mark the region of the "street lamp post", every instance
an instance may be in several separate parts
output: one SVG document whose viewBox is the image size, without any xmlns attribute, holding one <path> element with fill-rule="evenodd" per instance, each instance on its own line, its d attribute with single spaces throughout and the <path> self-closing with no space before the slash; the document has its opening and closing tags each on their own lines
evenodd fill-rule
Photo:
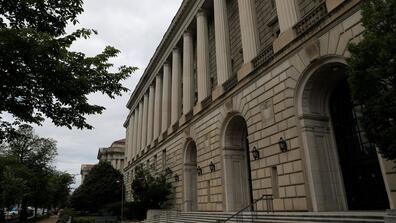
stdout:
<svg viewBox="0 0 396 223">
<path fill-rule="evenodd" d="M 124 186 L 122 182 L 123 181 L 118 180 L 115 182 L 120 183 L 121 183 L 121 210 L 120 214 L 121 212 L 121 218 L 120 216 L 121 223 L 123 222 L 123 211 L 124 195 Z"/>
</svg>

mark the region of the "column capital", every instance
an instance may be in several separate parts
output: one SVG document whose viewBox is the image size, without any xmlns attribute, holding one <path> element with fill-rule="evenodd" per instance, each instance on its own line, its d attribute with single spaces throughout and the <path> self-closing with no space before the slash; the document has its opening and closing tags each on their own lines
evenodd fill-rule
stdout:
<svg viewBox="0 0 396 223">
<path fill-rule="evenodd" d="M 192 35 L 192 31 L 188 30 L 184 31 L 183 35 L 186 36 L 191 36 L 192 38 L 193 33 Z"/>
<path fill-rule="evenodd" d="M 203 8 L 199 9 L 196 15 L 198 17 L 203 16 L 207 16 L 207 10 L 205 9 L 201 9 Z"/>
</svg>

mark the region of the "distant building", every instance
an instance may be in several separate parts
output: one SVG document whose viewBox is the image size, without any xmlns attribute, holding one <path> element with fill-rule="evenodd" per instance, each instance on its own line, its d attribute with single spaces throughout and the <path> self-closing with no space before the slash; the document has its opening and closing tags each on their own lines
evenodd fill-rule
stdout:
<svg viewBox="0 0 396 223">
<path fill-rule="evenodd" d="M 113 142 L 110 147 L 106 148 L 101 148 L 99 149 L 97 157 L 99 161 L 106 161 L 110 163 L 116 169 L 122 172 L 123 172 L 124 162 L 125 143 L 125 139 L 121 139 Z"/>
<path fill-rule="evenodd" d="M 89 174 L 92 169 L 95 165 L 96 164 L 82 164 L 81 167 L 81 183 L 83 183 L 86 178 Z"/>
</svg>

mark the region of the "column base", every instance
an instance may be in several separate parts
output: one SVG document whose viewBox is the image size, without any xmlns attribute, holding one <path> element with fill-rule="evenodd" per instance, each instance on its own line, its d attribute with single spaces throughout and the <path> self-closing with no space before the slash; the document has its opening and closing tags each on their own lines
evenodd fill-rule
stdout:
<svg viewBox="0 0 396 223">
<path fill-rule="evenodd" d="M 202 109 L 201 102 L 198 102 L 193 108 L 193 115 L 195 115 L 199 113 Z"/>
<path fill-rule="evenodd" d="M 237 75 L 238 82 L 245 78 L 247 76 L 254 70 L 254 66 L 252 62 L 248 62 L 248 63 L 243 64 L 241 68 L 238 70 Z"/>
<path fill-rule="evenodd" d="M 280 34 L 278 38 L 274 40 L 273 44 L 273 48 L 274 52 L 275 53 L 281 50 L 282 49 L 296 38 L 296 34 L 293 28 L 291 28 Z"/>
<path fill-rule="evenodd" d="M 327 12 L 330 12 L 336 8 L 344 2 L 346 0 L 326 0 L 326 4 Z"/>
<path fill-rule="evenodd" d="M 224 93 L 223 88 L 222 86 L 218 85 L 217 85 L 212 92 L 212 96 L 213 100 L 216 100 L 218 98 Z"/>
</svg>

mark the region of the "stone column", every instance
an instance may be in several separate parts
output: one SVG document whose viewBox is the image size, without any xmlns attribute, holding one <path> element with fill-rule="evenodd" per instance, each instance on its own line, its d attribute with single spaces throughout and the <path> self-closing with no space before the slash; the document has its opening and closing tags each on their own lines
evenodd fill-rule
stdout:
<svg viewBox="0 0 396 223">
<path fill-rule="evenodd" d="M 161 132 L 161 116 L 162 94 L 162 78 L 160 74 L 157 74 L 156 78 L 155 89 L 154 111 L 153 135 L 153 140 L 159 139 L 158 138 Z"/>
<path fill-rule="evenodd" d="M 176 48 L 175 48 L 172 53 L 172 77 L 171 98 L 171 125 L 172 125 L 178 122 L 180 116 L 181 100 L 180 102 L 181 94 L 180 96 L 181 84 L 181 70 L 182 72 L 181 56 L 180 49 Z"/>
<path fill-rule="evenodd" d="M 296 4 L 295 0 L 286 0 L 288 1 L 282 0 L 275 0 L 276 4 L 276 8 L 279 24 L 280 32 L 282 33 L 290 29 L 296 24 L 298 20 L 298 16 Z"/>
<path fill-rule="evenodd" d="M 241 34 L 243 53 L 244 63 L 249 63 L 252 59 L 256 57 L 258 53 L 259 44 L 259 40 L 258 36 L 255 6 L 255 0 L 238 0 L 240 23 Z M 286 0 L 280 0 L 281 2 Z M 287 2 L 290 0 L 285 1 Z"/>
<path fill-rule="evenodd" d="M 165 63 L 163 69 L 163 79 L 162 108 L 162 122 L 161 129 L 162 129 L 161 133 L 162 133 L 166 132 L 170 123 L 170 105 L 171 101 L 170 100 L 171 80 L 171 68 L 169 63 Z"/>
<path fill-rule="evenodd" d="M 193 80 L 193 68 L 194 58 L 193 39 L 192 34 L 189 32 L 185 32 L 183 38 L 183 114 L 186 114 L 192 110 L 193 106 L 194 89 Z"/>
<path fill-rule="evenodd" d="M 132 158 L 134 158 L 137 154 L 138 153 L 137 146 L 138 127 L 138 119 L 139 117 L 138 110 L 139 109 L 135 108 L 134 113 L 134 118 L 135 116 L 133 126 L 134 126 L 133 129 L 134 129 L 133 133 L 132 154 Z"/>
<path fill-rule="evenodd" d="M 138 132 L 137 141 L 137 147 L 136 154 L 140 153 L 140 151 L 142 146 L 141 142 L 142 136 L 142 131 L 143 115 L 143 101 L 140 101 L 139 104 L 139 111 L 138 109 L 139 116 L 137 132 Z"/>
<path fill-rule="evenodd" d="M 128 145 L 128 151 L 126 155 L 127 159 L 126 158 L 126 163 L 130 160 L 132 159 L 133 155 L 133 134 L 135 130 L 134 129 L 134 123 L 135 115 L 133 114 L 132 113 L 129 121 L 128 130 L 128 141 L 127 139 Z"/>
<path fill-rule="evenodd" d="M 152 84 L 149 89 L 149 99 L 148 112 L 147 137 L 147 145 L 149 145 L 152 143 L 153 139 L 153 132 L 154 114 L 154 105 L 155 89 L 153 84 Z"/>
<path fill-rule="evenodd" d="M 146 93 L 144 94 L 143 105 L 143 116 L 142 129 L 142 133 L 141 138 L 142 136 L 141 143 L 141 149 L 143 149 L 144 150 L 147 144 L 146 145 L 147 135 L 147 127 L 148 119 L 147 121 L 148 115 L 148 93 Z"/>
<path fill-rule="evenodd" d="M 197 14 L 197 71 L 198 93 L 198 103 L 202 102 L 204 99 L 210 95 L 210 78 L 209 55 L 209 47 L 208 32 L 208 28 L 207 13 L 201 9 Z"/>
<path fill-rule="evenodd" d="M 128 126 L 126 128 L 125 145 L 125 153 L 124 153 L 126 160 L 129 160 L 129 156 L 131 149 L 131 145 L 130 147 L 131 141 L 131 140 L 129 136 L 132 129 L 130 124 L 131 120 L 132 117 L 130 117 L 128 122 Z"/>
<path fill-rule="evenodd" d="M 214 0 L 214 13 L 215 29 L 216 55 L 217 71 L 217 75 L 218 85 L 222 85 L 230 77 L 232 72 L 230 52 L 229 30 L 228 25 L 228 21 L 226 0 Z"/>
</svg>

